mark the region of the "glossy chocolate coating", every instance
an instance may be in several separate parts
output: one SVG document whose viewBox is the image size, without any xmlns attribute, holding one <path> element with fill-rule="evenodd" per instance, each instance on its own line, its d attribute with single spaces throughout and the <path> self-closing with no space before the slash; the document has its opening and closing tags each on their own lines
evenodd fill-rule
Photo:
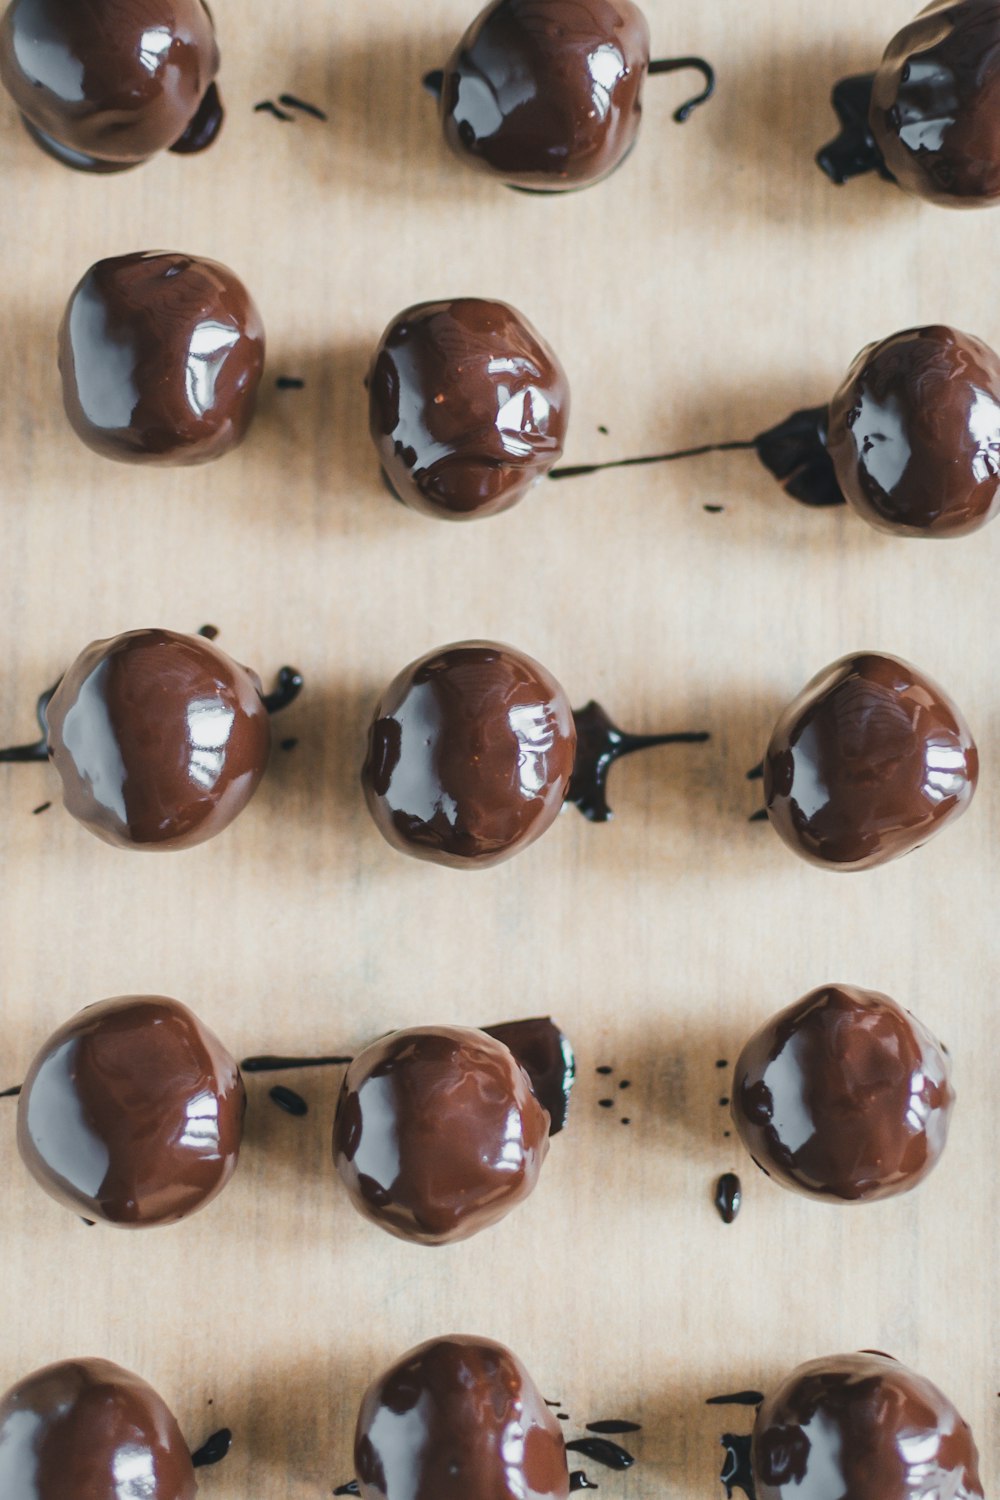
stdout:
<svg viewBox="0 0 1000 1500">
<path fill-rule="evenodd" d="M 410 1351 L 370 1386 L 361 1403 L 355 1435 L 355 1467 L 362 1500 L 566 1500 L 570 1488 L 563 1434 L 525 1368 L 510 1350 L 488 1339 L 452 1336 L 430 1341 Z"/>
<path fill-rule="evenodd" d="M 362 779 L 368 806 L 381 833 L 394 847 L 413 856 L 460 868 L 480 868 L 500 862 L 534 841 L 551 825 L 564 803 L 574 768 L 576 733 L 572 711 L 563 689 L 539 663 L 512 648 L 484 641 L 471 641 L 442 648 L 410 664 L 389 685 L 376 707 Z"/>
<path fill-rule="evenodd" d="M 227 1184 L 237 1166 L 246 1102 L 244 1086 L 236 1063 L 217 1038 L 186 1006 L 165 997 L 128 996 L 93 1004 L 69 1020 L 50 1037 L 29 1068 L 18 1102 L 18 1147 L 30 1172 L 50 1196 L 84 1217 L 126 1227 L 148 1227 L 177 1222 L 209 1203 Z"/>
<path fill-rule="evenodd" d="M 140 252 L 97 262 L 85 275 L 71 295 L 59 332 L 59 362 L 66 415 L 77 434 L 94 452 L 118 461 L 189 466 L 217 458 L 241 443 L 250 424 L 264 362 L 264 332 L 260 315 L 242 282 L 218 262 L 181 254 Z"/>
<path fill-rule="evenodd" d="M 873 526 L 887 533 L 921 537 L 951 537 L 973 533 L 1000 510 L 1000 357 L 976 338 L 939 325 L 904 331 L 866 347 L 856 358 L 830 406 L 827 445 L 840 489 L 850 505 Z"/>
<path fill-rule="evenodd" d="M 428 1246 L 465 1239 L 498 1221 L 532 1192 L 548 1150 L 550 1116 L 537 1100 L 527 1075 L 508 1048 L 482 1031 L 455 1027 L 420 1027 L 395 1032 L 368 1047 L 347 1068 L 338 1102 L 333 1135 L 334 1161 L 358 1211 L 393 1234 Z"/>
<path fill-rule="evenodd" d="M 846 985 L 829 985 L 814 991 L 773 1017 L 746 1042 L 735 1068 L 731 1108 L 737 1131 L 757 1165 L 782 1185 L 819 1199 L 861 1202 L 896 1196 L 917 1186 L 933 1169 L 945 1148 L 954 1099 L 949 1062 L 939 1043 L 921 1023 L 884 994 Z"/>
<path fill-rule="evenodd" d="M 129 168 L 178 143 L 196 115 L 217 73 L 220 59 L 212 20 L 202 0 L 12 0 L 0 24 L 0 77 L 39 143 L 67 164 L 90 170 Z"/>
<path fill-rule="evenodd" d="M 119 847 L 164 850 L 190 847 L 223 831 L 247 805 L 265 772 L 270 752 L 271 730 L 258 679 L 206 639 L 146 628 L 90 644 L 64 676 L 48 705 L 49 755 L 63 782 L 64 804 L 69 812 L 103 840 Z"/>
<path fill-rule="evenodd" d="M 786 844 L 805 859 L 829 869 L 850 870 L 867 869 L 902 855 L 924 843 L 965 810 L 974 795 L 978 776 L 978 752 L 962 715 L 941 689 L 899 658 L 869 652 L 843 658 L 817 675 L 779 718 L 764 760 L 764 790 L 769 821 Z"/>
<path fill-rule="evenodd" d="M 148 1500 L 193 1500 L 198 1490 L 191 1458 L 174 1416 L 158 1394 L 143 1379 L 104 1359 L 79 1359 L 52 1364 L 22 1379 L 0 1399 L 0 1491 L 6 1500 Z"/>
<path fill-rule="evenodd" d="M 562 455 L 569 410 L 568 382 L 555 354 L 520 314 L 506 304 L 472 298 L 416 305 L 401 314 L 384 333 L 374 356 L 368 380 L 370 430 L 384 471 L 396 495 L 414 510 L 448 520 L 467 520 L 497 514 L 516 504 Z"/>
<path fill-rule="evenodd" d="M 759 1406 L 751 1448 L 757 1500 L 936 1500 L 971 1500 L 984 1494 L 978 1473 L 978 1454 L 972 1433 L 951 1402 L 930 1382 L 884 1354 L 866 1352 L 814 1360 L 799 1367 Z"/>
<path fill-rule="evenodd" d="M 620 164 L 634 143 L 641 119 L 641 94 L 650 59 L 649 29 L 642 11 L 630 0 L 494 0 L 476 19 L 460 41 L 444 72 L 441 109 L 445 140 L 460 159 L 515 186 L 545 191 L 572 190 L 600 180 Z"/>
<path fill-rule="evenodd" d="M 995 0 L 935 0 L 891 40 L 876 74 L 869 115 L 870 128 L 887 167 L 901 187 L 918 196 L 944 206 L 960 208 L 988 206 L 1000 200 L 1000 4 Z"/>
</svg>

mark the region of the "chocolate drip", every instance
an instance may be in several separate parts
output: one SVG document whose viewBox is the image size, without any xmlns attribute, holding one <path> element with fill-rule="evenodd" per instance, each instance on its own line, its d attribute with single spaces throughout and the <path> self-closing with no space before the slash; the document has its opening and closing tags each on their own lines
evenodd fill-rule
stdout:
<svg viewBox="0 0 1000 1500">
<path fill-rule="evenodd" d="M 209 85 L 198 109 L 182 136 L 168 149 L 175 154 L 196 154 L 211 146 L 220 132 L 224 119 L 224 111 L 216 84 L 214 82 Z"/>
<path fill-rule="evenodd" d="M 550 471 L 548 478 L 554 480 L 582 477 L 613 469 L 646 466 L 702 456 L 714 453 L 752 450 L 756 448 L 757 439 L 745 441 L 735 441 L 697 446 L 692 448 L 654 455 L 647 455 L 608 461 L 596 464 L 559 467 Z"/>
<path fill-rule="evenodd" d="M 633 1466 L 635 1462 L 634 1456 L 629 1453 L 621 1446 L 605 1438 L 599 1437 L 588 1437 L 574 1440 L 566 1443 L 566 1451 L 580 1454 L 612 1470 L 623 1471 Z"/>
<path fill-rule="evenodd" d="M 588 1432 L 604 1435 L 622 1435 L 628 1433 L 641 1431 L 641 1424 L 629 1420 L 613 1419 L 607 1419 L 585 1424 Z"/>
<path fill-rule="evenodd" d="M 436 69 L 430 71 L 423 76 L 422 83 L 423 87 L 436 98 L 440 99 L 442 93 L 444 80 L 444 73 L 442 69 Z"/>
<path fill-rule="evenodd" d="M 232 1440 L 232 1433 L 230 1429 L 224 1428 L 213 1433 L 199 1449 L 190 1456 L 193 1468 L 210 1467 L 216 1465 L 224 1460 L 230 1451 Z"/>
<path fill-rule="evenodd" d="M 197 632 L 198 636 L 211 641 L 216 639 L 220 633 L 219 628 L 211 624 L 204 624 Z"/>
<path fill-rule="evenodd" d="M 612 815 L 607 801 L 606 786 L 610 769 L 618 759 L 639 750 L 677 743 L 685 744 L 706 743 L 710 737 L 707 732 L 685 732 L 657 735 L 631 735 L 618 729 L 601 706 L 592 700 L 582 709 L 573 712 L 577 733 L 576 758 L 566 800 L 575 804 L 588 820 L 594 822 L 607 822 Z"/>
<path fill-rule="evenodd" d="M 356 1496 L 360 1495 L 360 1489 L 357 1480 L 351 1480 L 333 1490 L 333 1496 Z"/>
<path fill-rule="evenodd" d="M 282 93 L 279 97 L 279 103 L 287 108 L 300 111 L 320 121 L 327 122 L 328 114 L 320 108 L 289 93 Z"/>
<path fill-rule="evenodd" d="M 280 121 L 285 122 L 292 122 L 293 116 L 280 108 L 272 100 L 263 100 L 254 105 L 254 112 L 263 112 L 268 113 Z"/>
<path fill-rule="evenodd" d="M 246 1058 L 241 1061 L 240 1067 L 243 1072 L 251 1074 L 294 1070 L 315 1067 L 347 1065 L 354 1059 L 348 1056 L 291 1057 L 271 1055 L 260 1055 Z"/>
<path fill-rule="evenodd" d="M 549 1136 L 560 1133 L 567 1123 L 570 1096 L 576 1073 L 575 1057 L 569 1038 L 547 1017 L 483 1027 L 485 1032 L 508 1047 L 527 1074 L 536 1097 L 550 1116 Z"/>
<path fill-rule="evenodd" d="M 825 406 L 797 411 L 776 426 L 759 435 L 753 442 L 760 461 L 781 484 L 787 494 L 804 504 L 814 507 L 829 507 L 845 503 L 826 444 L 828 425 L 828 408 Z"/>
<path fill-rule="evenodd" d="M 22 1090 L 22 1085 L 17 1085 L 0 1092 L 0 1098 L 11 1098 L 18 1097 Z"/>
<path fill-rule="evenodd" d="M 854 178 L 875 171 L 886 181 L 895 182 L 876 143 L 869 124 L 869 115 L 875 74 L 865 74 L 842 79 L 833 87 L 832 104 L 842 127 L 840 134 L 818 152 L 815 159 L 821 170 L 838 186 Z"/>
<path fill-rule="evenodd" d="M 289 707 L 299 695 L 304 684 L 304 680 L 299 672 L 291 667 L 285 666 L 280 669 L 276 688 L 272 693 L 260 696 L 268 714 L 275 714 Z"/>
<path fill-rule="evenodd" d="M 749 1500 L 756 1500 L 756 1496 L 752 1465 L 752 1436 L 748 1435 L 725 1433 L 720 1440 L 726 1454 L 720 1478 L 730 1500 L 735 1489 L 741 1489 Z"/>
<path fill-rule="evenodd" d="M 738 1215 L 742 1204 L 742 1183 L 735 1173 L 726 1173 L 720 1177 L 717 1184 L 714 1202 L 721 1218 L 726 1225 L 732 1224 Z"/>
<path fill-rule="evenodd" d="M 0 762 L 13 763 L 48 761 L 48 738 L 47 709 L 50 701 L 59 685 L 58 681 L 53 687 L 39 695 L 36 706 L 36 717 L 42 732 L 39 740 L 31 744 L 11 747 L 0 750 Z"/>
<path fill-rule="evenodd" d="M 298 377 L 280 376 L 275 379 L 275 387 L 280 390 L 299 390 L 305 388 L 305 381 Z"/>
<path fill-rule="evenodd" d="M 702 73 L 705 81 L 704 91 L 675 110 L 673 117 L 676 123 L 684 123 L 698 106 L 708 101 L 714 93 L 716 85 L 716 79 L 713 67 L 701 57 L 689 56 L 675 59 L 663 59 L 651 61 L 647 70 L 650 76 L 670 73 L 683 70 L 696 70 Z"/>
<path fill-rule="evenodd" d="M 583 1470 L 575 1470 L 570 1473 L 569 1480 L 569 1488 L 571 1494 L 583 1490 L 597 1489 L 599 1486 L 591 1482 Z"/>
<path fill-rule="evenodd" d="M 719 1406 L 730 1405 L 759 1407 L 764 1399 L 764 1393 L 754 1390 L 744 1390 L 738 1392 L 716 1396 L 707 1400 L 706 1404 L 710 1406 Z"/>
<path fill-rule="evenodd" d="M 306 1100 L 294 1090 L 281 1085 L 276 1085 L 270 1089 L 269 1096 L 276 1105 L 289 1114 L 298 1117 L 304 1117 L 308 1112 L 308 1105 Z"/>
<path fill-rule="evenodd" d="M 761 808 L 749 817 L 748 821 L 751 823 L 760 823 L 768 821 L 768 813 L 766 808 Z"/>
<path fill-rule="evenodd" d="M 763 779 L 764 771 L 763 761 L 758 763 L 745 774 L 748 781 L 758 781 Z"/>
</svg>

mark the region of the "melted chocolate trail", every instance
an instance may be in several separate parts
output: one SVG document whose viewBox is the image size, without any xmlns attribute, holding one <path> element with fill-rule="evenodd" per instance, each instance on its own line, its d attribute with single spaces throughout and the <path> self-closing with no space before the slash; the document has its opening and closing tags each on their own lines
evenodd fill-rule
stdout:
<svg viewBox="0 0 1000 1500">
<path fill-rule="evenodd" d="M 573 712 L 577 735 L 576 761 L 566 800 L 575 804 L 583 815 L 591 822 L 606 822 L 612 815 L 607 801 L 606 786 L 610 769 L 617 760 L 638 750 L 677 743 L 687 744 L 704 743 L 711 737 L 705 732 L 687 732 L 670 734 L 637 736 L 625 733 L 617 728 L 600 705 L 591 700 L 583 709 Z"/>
<path fill-rule="evenodd" d="M 713 514 L 723 513 L 725 508 L 720 505 L 711 505 L 707 504 L 702 507 L 705 512 Z"/>
<path fill-rule="evenodd" d="M 279 97 L 279 103 L 288 108 L 298 110 L 305 113 L 318 120 L 326 122 L 329 116 L 321 109 L 288 93 L 282 93 Z"/>
<path fill-rule="evenodd" d="M 571 1471 L 569 1478 L 569 1491 L 573 1493 L 584 1490 L 596 1489 L 600 1487 L 590 1481 L 584 1471 L 581 1470 Z"/>
<path fill-rule="evenodd" d="M 641 1431 L 641 1424 L 632 1421 L 616 1419 L 608 1419 L 586 1424 L 587 1431 L 597 1434 L 608 1435 L 619 1435 Z"/>
<path fill-rule="evenodd" d="M 550 1116 L 550 1137 L 560 1133 L 567 1123 L 570 1097 L 576 1073 L 575 1057 L 569 1038 L 547 1017 L 483 1027 L 486 1033 L 507 1046 L 527 1074 L 536 1097 Z"/>
<path fill-rule="evenodd" d="M 178 154 L 193 154 L 203 151 L 213 144 L 221 129 L 224 119 L 224 111 L 216 84 L 212 82 L 208 88 L 197 111 L 180 139 L 169 148 L 171 152 Z"/>
<path fill-rule="evenodd" d="M 269 1096 L 276 1105 L 289 1114 L 298 1117 L 302 1117 L 308 1114 L 308 1103 L 302 1096 L 295 1091 L 282 1085 L 276 1085 L 270 1089 Z"/>
<path fill-rule="evenodd" d="M 360 1489 L 357 1481 L 353 1480 L 334 1489 L 333 1496 L 343 1496 L 347 1495 L 356 1496 L 360 1495 Z"/>
<path fill-rule="evenodd" d="M 191 1457 L 193 1468 L 209 1467 L 220 1463 L 229 1453 L 232 1441 L 232 1432 L 227 1428 L 223 1428 L 211 1435 L 202 1446 Z"/>
<path fill-rule="evenodd" d="M 832 92 L 832 104 L 842 127 L 841 133 L 817 153 L 815 160 L 822 171 L 837 185 L 842 185 L 853 178 L 875 171 L 885 180 L 894 183 L 895 179 L 888 169 L 869 127 L 869 111 L 875 74 L 867 74 L 845 78 L 836 84 Z"/>
<path fill-rule="evenodd" d="M 634 1456 L 629 1453 L 621 1446 L 605 1438 L 597 1437 L 588 1437 L 574 1440 L 565 1444 L 566 1451 L 580 1454 L 612 1470 L 623 1471 L 633 1466 L 635 1462 Z"/>
<path fill-rule="evenodd" d="M 702 73 L 706 84 L 703 92 L 690 100 L 675 111 L 673 117 L 675 123 L 684 123 L 696 108 L 710 99 L 714 93 L 716 85 L 716 78 L 714 70 L 708 62 L 699 57 L 690 56 L 674 59 L 651 60 L 648 70 L 650 76 L 665 74 L 683 70 L 696 70 Z"/>
<path fill-rule="evenodd" d="M 36 717 L 42 732 L 39 740 L 31 744 L 11 747 L 0 750 L 0 762 L 13 763 L 48 761 L 48 728 L 46 714 L 47 707 L 59 684 L 57 682 L 53 687 L 40 695 L 36 705 Z"/>
<path fill-rule="evenodd" d="M 39 815 L 50 809 L 53 804 L 51 801 L 46 801 L 33 809 L 33 815 Z"/>
<path fill-rule="evenodd" d="M 745 1390 L 739 1392 L 717 1396 L 707 1400 L 705 1405 L 714 1406 L 721 1406 L 730 1405 L 759 1407 L 764 1399 L 764 1393 L 753 1390 Z"/>
<path fill-rule="evenodd" d="M 299 695 L 304 684 L 304 680 L 299 672 L 291 667 L 285 666 L 280 669 L 276 688 L 271 694 L 262 695 L 262 701 L 269 714 L 274 714 L 288 708 Z"/>
<path fill-rule="evenodd" d="M 17 1085 L 0 1092 L 0 1098 L 13 1098 L 19 1096 L 22 1090 L 22 1085 Z"/>
<path fill-rule="evenodd" d="M 727 1496 L 731 1500 L 735 1489 L 741 1489 L 749 1500 L 756 1500 L 755 1488 L 751 1460 L 751 1436 L 727 1433 L 719 1440 L 727 1453 L 720 1476 L 721 1481 L 725 1487 Z"/>
<path fill-rule="evenodd" d="M 723 1222 L 728 1225 L 733 1223 L 740 1211 L 742 1203 L 742 1187 L 739 1177 L 733 1173 L 725 1173 L 718 1181 L 714 1200 L 715 1206 Z"/>
<path fill-rule="evenodd" d="M 745 774 L 748 781 L 757 781 L 763 779 L 764 771 L 764 767 L 763 762 L 760 762 Z"/>
<path fill-rule="evenodd" d="M 766 808 L 762 808 L 749 817 L 748 822 L 753 823 L 759 823 L 768 821 L 768 814 Z"/>
<path fill-rule="evenodd" d="M 260 1055 L 246 1058 L 241 1061 L 239 1066 L 243 1072 L 251 1074 L 294 1070 L 315 1067 L 347 1065 L 354 1060 L 350 1056 L 291 1057 L 272 1055 Z"/>
<path fill-rule="evenodd" d="M 754 450 L 756 446 L 756 440 L 711 444 L 662 454 L 641 456 L 608 461 L 596 464 L 554 468 L 548 475 L 549 480 L 568 479 L 592 475 L 606 470 L 659 464 L 721 452 Z"/>
<path fill-rule="evenodd" d="M 823 507 L 842 505 L 845 501 L 837 481 L 832 461 L 826 447 L 828 416 L 828 408 L 824 406 L 794 412 L 781 423 L 758 436 L 753 443 L 760 462 L 780 483 L 789 496 L 808 506 Z"/>
<path fill-rule="evenodd" d="M 302 378 L 294 377 L 280 376 L 275 379 L 275 387 L 280 390 L 293 390 L 304 389 L 305 382 Z"/>
<path fill-rule="evenodd" d="M 219 634 L 219 628 L 211 624 L 205 624 L 197 631 L 197 635 L 208 640 L 215 640 Z"/>
<path fill-rule="evenodd" d="M 425 74 L 422 80 L 423 87 L 437 98 L 440 99 L 443 89 L 444 72 L 440 69 L 432 70 Z"/>
<path fill-rule="evenodd" d="M 270 114 L 280 121 L 289 122 L 293 121 L 293 116 L 281 109 L 270 100 L 263 100 L 254 105 L 254 112 L 265 112 Z"/>
</svg>

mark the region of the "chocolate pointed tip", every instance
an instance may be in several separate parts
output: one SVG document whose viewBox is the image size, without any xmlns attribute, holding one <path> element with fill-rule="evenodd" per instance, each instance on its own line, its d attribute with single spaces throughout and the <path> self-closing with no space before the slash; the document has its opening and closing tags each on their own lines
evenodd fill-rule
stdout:
<svg viewBox="0 0 1000 1500">
<path fill-rule="evenodd" d="M 262 701 L 268 714 L 275 714 L 289 707 L 298 697 L 304 685 L 304 677 L 295 669 L 286 665 L 279 670 L 276 689 L 268 695 L 262 695 Z"/>
<path fill-rule="evenodd" d="M 217 87 L 214 81 L 207 89 L 195 114 L 181 137 L 169 150 L 176 154 L 196 154 L 211 146 L 220 133 L 224 121 L 225 113 Z"/>
<path fill-rule="evenodd" d="M 568 1118 L 570 1097 L 576 1074 L 575 1056 L 570 1040 L 548 1016 L 484 1027 L 485 1032 L 508 1047 L 527 1075 L 537 1099 L 550 1116 L 549 1135 L 553 1136 L 564 1130 Z"/>
<path fill-rule="evenodd" d="M 440 68 L 428 72 L 423 76 L 422 86 L 439 100 L 443 92 L 444 72 Z"/>
</svg>

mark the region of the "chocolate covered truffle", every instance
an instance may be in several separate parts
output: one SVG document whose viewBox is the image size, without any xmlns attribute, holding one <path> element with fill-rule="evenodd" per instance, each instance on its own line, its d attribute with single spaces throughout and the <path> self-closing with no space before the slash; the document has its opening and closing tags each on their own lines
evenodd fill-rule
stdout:
<svg viewBox="0 0 1000 1500">
<path fill-rule="evenodd" d="M 630 0 L 493 0 L 469 27 L 445 68 L 440 104 L 445 140 L 460 160 L 511 185 L 534 190 L 557 191 L 582 187 L 605 177 L 621 163 L 634 143 L 640 123 L 642 91 L 650 60 L 650 34 L 643 12 Z"/>
<path fill-rule="evenodd" d="M 214 261 L 179 253 L 134 253 L 101 261 L 89 269 L 70 296 L 59 334 L 59 362 L 65 411 L 73 428 L 86 445 L 104 457 L 126 462 L 167 465 L 199 464 L 219 457 L 242 442 L 252 418 L 264 360 L 264 331 L 259 312 L 242 283 L 228 268 Z"/>
<path fill-rule="evenodd" d="M 772 1018 L 747 1041 L 735 1066 L 731 1107 L 736 1129 L 755 1162 L 767 1175 L 788 1188 L 825 1201 L 862 1202 L 895 1196 L 915 1188 L 936 1165 L 945 1147 L 954 1100 L 948 1059 L 940 1044 L 920 1022 L 884 994 L 846 985 L 827 985 L 812 992 Z"/>
<path fill-rule="evenodd" d="M 230 824 L 250 801 L 267 767 L 271 741 L 270 722 L 258 679 L 208 640 L 158 629 L 143 629 L 90 644 L 61 679 L 47 707 L 49 757 L 62 778 L 65 808 L 100 838 L 119 847 L 165 850 L 189 847 L 214 836 Z"/>
<path fill-rule="evenodd" d="M 220 57 L 212 19 L 202 0 L 22 0 L 11 0 L 0 24 L 0 78 L 17 106 L 31 135 L 46 151 L 67 165 L 83 170 L 110 172 L 132 167 L 165 148 L 184 153 L 199 150 L 212 143 L 222 123 L 222 111 L 214 81 Z"/>
<path fill-rule="evenodd" d="M 810 862 L 832 870 L 868 869 L 904 854 L 926 842 L 969 806 L 978 778 L 978 751 L 961 713 L 939 687 L 902 660 L 887 655 L 866 653 L 842 658 L 817 675 L 783 713 L 770 739 L 763 766 L 766 807 L 772 826 L 787 845 Z"/>
<path fill-rule="evenodd" d="M 978 1452 L 970 1429 L 948 1398 L 929 1381 L 884 1354 L 865 1352 L 814 1360 L 799 1367 L 759 1407 L 752 1441 L 752 1464 L 758 1500 L 938 1500 L 979 1500 L 985 1494 L 978 1473 Z"/>
<path fill-rule="evenodd" d="M 567 797 L 573 772 L 577 738 L 572 709 L 562 687 L 539 663 L 512 648 L 484 641 L 469 641 L 429 653 L 404 669 L 385 690 L 375 710 L 362 777 L 367 802 L 377 827 L 390 844 L 409 855 L 458 868 L 479 868 L 496 864 L 532 843 L 552 824 Z"/>
<path fill-rule="evenodd" d="M 1000 508 L 1000 359 L 986 344 L 970 336 L 940 325 L 903 331 L 865 348 L 855 360 L 830 406 L 827 445 L 843 497 L 865 520 L 882 531 L 912 536 L 947 537 L 969 534 L 991 520 Z"/>
<path fill-rule="evenodd" d="M 507 1348 L 488 1339 L 454 1336 L 429 1341 L 410 1351 L 371 1385 L 362 1400 L 355 1433 L 355 1470 L 362 1500 L 565 1500 L 570 1491 L 567 1458 L 560 1427 L 522 1363 Z"/>
<path fill-rule="evenodd" d="M 5 1500 L 144 1500 L 193 1500 L 198 1490 L 192 1460 L 174 1416 L 159 1395 L 143 1379 L 104 1359 L 79 1359 L 52 1364 L 22 1379 L 0 1399 L 0 1482 Z"/>
<path fill-rule="evenodd" d="M 18 1147 L 27 1168 L 48 1194 L 83 1217 L 125 1227 L 149 1227 L 177 1222 L 208 1204 L 228 1184 L 238 1162 L 246 1100 L 238 1065 L 216 1037 L 185 1005 L 162 996 L 126 996 L 91 1005 L 54 1032 L 31 1064 L 18 1100 Z"/>
<path fill-rule="evenodd" d="M 348 1067 L 338 1101 L 333 1136 L 334 1161 L 358 1211 L 396 1236 L 429 1246 L 465 1239 L 498 1221 L 532 1193 L 548 1150 L 550 1116 L 536 1098 L 527 1075 L 507 1046 L 482 1031 L 455 1027 L 417 1027 L 393 1033 L 364 1050 Z"/>
<path fill-rule="evenodd" d="M 556 355 L 520 314 L 506 304 L 474 298 L 419 304 L 402 313 L 386 330 L 375 353 L 368 380 L 370 430 L 386 477 L 397 497 L 417 512 L 450 520 L 465 520 L 497 514 L 516 504 L 561 457 L 569 412 L 569 388 Z"/>
</svg>

